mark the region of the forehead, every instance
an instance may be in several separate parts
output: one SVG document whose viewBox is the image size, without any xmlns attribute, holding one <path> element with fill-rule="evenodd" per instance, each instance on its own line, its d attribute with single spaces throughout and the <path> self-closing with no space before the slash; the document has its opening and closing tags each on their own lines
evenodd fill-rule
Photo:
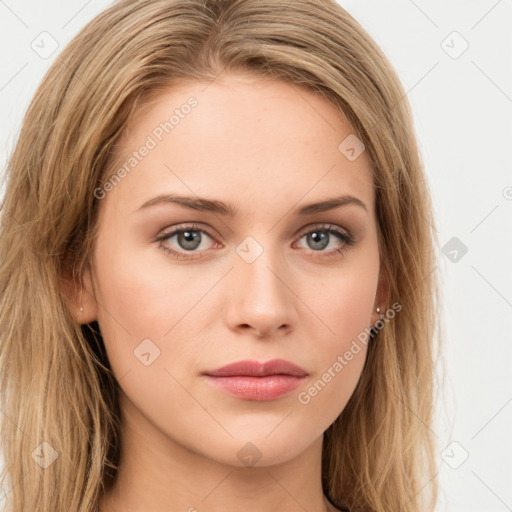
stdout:
<svg viewBox="0 0 512 512">
<path fill-rule="evenodd" d="M 128 203 L 131 212 L 155 195 L 165 192 L 216 198 L 233 204 L 241 214 L 251 214 L 276 204 L 297 204 L 303 198 L 305 203 L 346 193 L 355 195 L 373 209 L 373 186 L 371 170 L 364 151 L 356 159 L 348 159 L 343 150 L 355 135 L 353 129 L 336 107 L 318 94 L 284 81 L 243 74 L 228 73 L 210 83 L 192 82 L 168 89 L 146 105 L 130 122 L 117 150 L 117 169 L 124 165 L 130 172 L 107 198 Z"/>
</svg>

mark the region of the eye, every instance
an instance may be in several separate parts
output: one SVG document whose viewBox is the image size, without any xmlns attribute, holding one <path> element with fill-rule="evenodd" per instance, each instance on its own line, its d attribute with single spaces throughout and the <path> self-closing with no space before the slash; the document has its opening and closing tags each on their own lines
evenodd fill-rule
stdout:
<svg viewBox="0 0 512 512">
<path fill-rule="evenodd" d="M 190 224 L 188 225 L 181 225 L 176 227 L 171 231 L 161 236 L 156 240 L 161 242 L 160 246 L 165 251 L 180 259 L 188 259 L 195 258 L 201 254 L 193 254 L 195 253 L 200 253 L 196 249 L 200 248 L 206 238 L 212 238 L 212 236 L 199 225 L 195 224 Z M 174 238 L 176 236 L 176 243 L 179 245 L 178 250 L 174 249 L 167 243 L 163 243 L 164 241 L 168 241 Z"/>
<path fill-rule="evenodd" d="M 342 230 L 338 227 L 333 225 L 325 224 L 324 225 L 316 226 L 303 233 L 301 239 L 305 238 L 308 245 L 316 252 L 326 253 L 325 257 L 335 256 L 345 251 L 347 248 L 355 243 L 353 236 L 348 232 Z M 338 242 L 338 246 L 328 251 L 323 251 L 331 242 Z"/>
<path fill-rule="evenodd" d="M 201 253 L 207 250 L 208 243 L 208 239 L 213 240 L 213 237 L 202 225 L 196 224 L 189 224 L 185 225 L 179 225 L 175 227 L 170 231 L 157 238 L 155 242 L 160 242 L 160 247 L 166 252 L 179 259 L 194 259 L 201 257 Z M 302 233 L 300 240 L 306 237 L 306 241 L 310 246 L 313 252 L 319 253 L 324 257 L 331 257 L 336 256 L 344 252 L 347 248 L 355 243 L 353 236 L 348 231 L 344 231 L 337 226 L 328 224 L 327 224 L 312 227 Z M 333 242 L 338 242 L 338 246 L 327 251 L 323 250 Z M 174 247 L 168 242 L 174 239 L 178 247 Z M 216 241 L 213 246 L 220 246 Z"/>
</svg>

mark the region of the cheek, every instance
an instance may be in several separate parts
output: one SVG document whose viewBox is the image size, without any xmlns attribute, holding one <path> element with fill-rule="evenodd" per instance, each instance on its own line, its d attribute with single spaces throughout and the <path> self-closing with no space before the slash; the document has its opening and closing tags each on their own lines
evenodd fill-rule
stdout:
<svg viewBox="0 0 512 512">
<path fill-rule="evenodd" d="M 178 375 L 186 368 L 195 368 L 197 355 L 201 350 L 201 342 L 209 332 L 209 326 L 205 324 L 205 307 L 214 295 L 209 294 L 225 271 L 197 272 L 192 266 L 172 264 L 152 246 L 141 249 L 122 245 L 121 237 L 114 237 L 98 240 L 96 256 L 95 288 L 98 305 L 98 321 L 112 369 L 119 380 L 130 372 L 130 378 L 145 382 L 145 389 L 159 389 L 162 384 L 158 377 L 164 375 L 163 370 L 167 368 Z M 143 357 L 153 362 L 148 366 L 144 365 Z M 171 343 L 170 340 L 182 340 L 182 343 Z"/>
<path fill-rule="evenodd" d="M 317 370 L 301 393 L 297 398 L 299 404 L 311 413 L 325 414 L 327 410 L 327 421 L 333 421 L 341 412 L 350 398 L 360 378 L 366 359 L 372 311 L 374 306 L 378 277 L 378 257 L 371 255 L 357 264 L 338 269 L 332 274 L 330 279 L 324 278 L 313 288 L 305 282 L 302 295 L 315 317 L 313 322 L 306 322 L 302 325 L 309 333 L 308 338 L 316 340 L 315 361 L 314 366 Z M 309 295 L 304 291 L 308 285 Z"/>
<path fill-rule="evenodd" d="M 352 264 L 340 267 L 327 276 L 323 276 L 321 280 L 314 283 L 303 281 L 302 294 L 304 301 L 316 318 L 310 325 L 314 324 L 315 328 L 322 329 L 321 339 L 324 340 L 325 354 L 334 350 L 343 350 L 349 342 L 370 327 L 377 289 L 379 266 L 378 257 L 370 253 L 369 257 L 362 258 Z M 308 325 L 304 323 L 304 328 L 309 329 Z"/>
<path fill-rule="evenodd" d="M 353 393 L 361 376 L 367 354 L 367 344 L 369 340 L 370 315 L 374 297 L 371 292 L 371 287 L 364 290 L 359 286 L 348 286 L 349 280 L 346 280 L 344 289 L 331 289 L 324 299 L 323 308 L 318 308 L 325 323 L 329 328 L 318 327 L 325 334 L 316 336 L 315 341 L 314 372 L 297 395 L 297 403 L 302 412 L 313 417 L 322 418 L 324 430 L 338 417 L 345 407 Z"/>
<path fill-rule="evenodd" d="M 116 243 L 98 243 L 97 250 L 96 293 L 100 305 L 98 313 L 100 325 L 121 333 L 124 337 L 129 336 L 134 342 L 145 338 L 160 339 L 188 314 L 194 314 L 193 307 L 214 283 L 207 275 L 200 277 L 192 268 L 184 265 L 173 265 L 166 262 L 165 255 L 159 253 L 156 244 L 139 249 L 133 245 L 123 246 L 118 239 Z"/>
</svg>

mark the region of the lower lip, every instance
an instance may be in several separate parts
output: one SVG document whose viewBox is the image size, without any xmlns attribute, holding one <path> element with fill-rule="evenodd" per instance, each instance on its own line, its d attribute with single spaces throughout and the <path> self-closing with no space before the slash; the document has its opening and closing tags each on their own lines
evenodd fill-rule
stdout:
<svg viewBox="0 0 512 512">
<path fill-rule="evenodd" d="M 239 397 L 247 400 L 262 401 L 267 401 L 277 399 L 287 394 L 298 387 L 305 377 L 300 377 L 288 375 L 273 375 L 264 377 L 244 376 L 216 377 L 207 375 L 208 380 L 225 391 Z"/>
</svg>

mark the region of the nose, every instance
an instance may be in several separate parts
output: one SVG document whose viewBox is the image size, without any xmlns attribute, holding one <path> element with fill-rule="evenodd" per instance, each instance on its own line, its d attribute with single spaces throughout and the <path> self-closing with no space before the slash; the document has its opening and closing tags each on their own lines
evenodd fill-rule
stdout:
<svg viewBox="0 0 512 512">
<path fill-rule="evenodd" d="M 292 279 L 282 260 L 272 256 L 269 251 L 265 251 L 254 261 L 249 263 L 235 254 L 235 267 L 231 273 L 229 284 L 231 288 L 228 292 L 228 303 L 226 313 L 226 320 L 230 329 L 241 331 L 252 331 L 257 337 L 269 337 L 287 334 L 295 328 L 298 317 Z"/>
</svg>

